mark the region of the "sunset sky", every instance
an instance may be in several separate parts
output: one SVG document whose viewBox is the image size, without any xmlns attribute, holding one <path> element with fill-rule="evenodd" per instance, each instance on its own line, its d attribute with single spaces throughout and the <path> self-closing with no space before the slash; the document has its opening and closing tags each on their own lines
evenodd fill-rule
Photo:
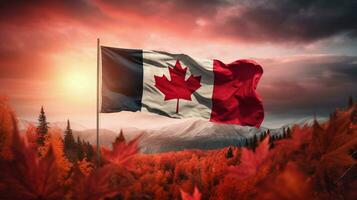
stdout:
<svg viewBox="0 0 357 200">
<path fill-rule="evenodd" d="M 351 0 L 332 1 L 310 0 L 259 0 L 255 1 L 243 0 L 149 0 L 127 1 L 116 0 L 46 1 L 24 1 L 0 1 L 0 95 L 5 96 L 13 107 L 19 118 L 33 121 L 37 119 L 42 104 L 45 108 L 49 122 L 70 120 L 91 128 L 95 127 L 96 69 L 96 38 L 100 38 L 103 45 L 128 48 L 160 50 L 176 53 L 184 53 L 194 57 L 218 59 L 228 63 L 238 59 L 247 58 L 253 59 L 263 66 L 264 74 L 258 86 L 258 90 L 265 106 L 266 116 L 263 126 L 276 127 L 287 122 L 315 115 L 325 117 L 337 107 L 345 106 L 349 95 L 357 96 L 357 1 Z M 153 118 L 169 124 L 174 121 L 161 117 L 137 113 L 122 113 L 115 115 L 102 115 L 102 127 L 115 129 L 122 126 L 145 127 L 158 126 L 149 122 Z"/>
</svg>

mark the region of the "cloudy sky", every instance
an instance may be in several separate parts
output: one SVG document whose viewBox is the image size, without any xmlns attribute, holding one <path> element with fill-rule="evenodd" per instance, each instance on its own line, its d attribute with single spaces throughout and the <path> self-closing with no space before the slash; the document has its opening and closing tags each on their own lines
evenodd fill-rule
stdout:
<svg viewBox="0 0 357 200">
<path fill-rule="evenodd" d="M 266 112 L 266 117 L 263 125 L 275 127 L 286 122 L 315 115 L 326 116 L 337 107 L 345 106 L 349 95 L 357 96 L 357 1 L 351 0 L 332 1 L 326 0 L 237 0 L 143 0 L 133 1 L 110 0 L 78 1 L 66 0 L 58 1 L 24 1 L 0 1 L 0 94 L 8 99 L 20 118 L 31 120 L 36 120 L 41 105 L 45 106 L 49 121 L 63 121 L 69 118 L 88 127 L 95 127 L 96 38 L 100 37 L 103 45 L 127 48 L 139 48 L 168 51 L 174 53 L 185 53 L 195 57 L 213 58 L 228 62 L 243 58 L 254 59 L 264 67 L 264 74 L 258 87 L 259 92 L 263 99 Z M 155 118 L 169 123 L 175 121 L 150 115 L 127 113 L 103 116 L 102 123 L 103 127 L 136 126 L 155 126 L 148 119 Z M 135 119 L 136 124 L 130 123 Z"/>
</svg>

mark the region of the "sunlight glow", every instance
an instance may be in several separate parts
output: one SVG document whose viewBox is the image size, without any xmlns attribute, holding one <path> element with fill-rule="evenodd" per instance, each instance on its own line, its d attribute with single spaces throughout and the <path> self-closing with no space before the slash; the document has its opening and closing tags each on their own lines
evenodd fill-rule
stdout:
<svg viewBox="0 0 357 200">
<path fill-rule="evenodd" d="M 90 81 L 90 77 L 86 76 L 86 74 L 77 72 L 68 73 L 64 78 L 64 83 L 68 90 L 70 90 L 74 92 L 82 92 L 89 89 Z"/>
<path fill-rule="evenodd" d="M 65 95 L 70 97 L 71 96 L 82 97 L 80 98 L 85 99 L 91 96 L 91 97 L 95 95 L 95 88 L 96 84 L 95 77 L 91 76 L 91 74 L 84 70 L 80 71 L 73 70 L 69 70 L 69 71 L 64 73 L 62 76 L 61 80 L 62 90 L 65 94 Z"/>
</svg>

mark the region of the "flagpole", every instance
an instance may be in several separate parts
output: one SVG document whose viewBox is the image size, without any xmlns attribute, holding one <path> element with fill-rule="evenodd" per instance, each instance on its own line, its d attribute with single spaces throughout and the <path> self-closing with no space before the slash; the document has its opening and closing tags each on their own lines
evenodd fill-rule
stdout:
<svg viewBox="0 0 357 200">
<path fill-rule="evenodd" d="M 99 63 L 100 55 L 100 40 L 101 39 L 97 38 L 97 85 L 96 102 L 96 136 L 97 154 L 97 167 L 100 167 L 100 152 L 99 135 L 99 86 L 100 70 L 100 61 Z"/>
</svg>

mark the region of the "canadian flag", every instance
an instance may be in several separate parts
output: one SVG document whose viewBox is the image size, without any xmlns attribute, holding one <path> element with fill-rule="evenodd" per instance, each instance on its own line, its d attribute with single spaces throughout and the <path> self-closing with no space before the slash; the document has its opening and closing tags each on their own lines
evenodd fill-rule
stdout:
<svg viewBox="0 0 357 200">
<path fill-rule="evenodd" d="M 203 118 L 212 122 L 245 125 L 259 127 L 263 121 L 264 113 L 262 102 L 255 90 L 263 72 L 262 66 L 251 60 L 238 60 L 229 64 L 225 64 L 219 60 L 195 59 L 183 54 L 173 54 L 165 52 L 133 49 L 125 49 L 101 46 L 102 71 L 102 87 L 101 112 L 106 113 L 124 111 L 137 111 L 150 112 L 175 118 Z"/>
</svg>

